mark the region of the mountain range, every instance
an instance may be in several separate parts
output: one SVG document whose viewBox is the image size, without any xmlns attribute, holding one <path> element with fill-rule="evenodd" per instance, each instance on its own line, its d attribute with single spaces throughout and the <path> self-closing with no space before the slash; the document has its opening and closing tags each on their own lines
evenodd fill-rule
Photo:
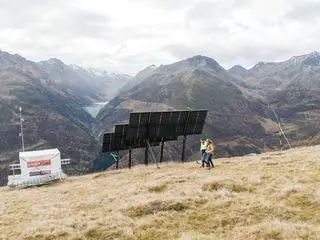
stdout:
<svg viewBox="0 0 320 240">
<path fill-rule="evenodd" d="M 279 118 L 291 145 L 319 144 L 320 96 L 320 55 L 317 51 L 303 56 L 297 56 L 283 62 L 260 62 L 250 69 L 238 65 L 226 70 L 214 60 L 205 56 L 197 56 L 172 64 L 158 67 L 152 66 L 140 72 L 131 82 L 136 82 L 135 85 L 122 91 L 103 108 L 97 117 L 99 128 L 98 134 L 102 135 L 104 132 L 112 130 L 113 125 L 129 118 L 129 113 L 133 111 L 143 111 L 176 109 L 180 110 L 189 109 L 208 109 L 209 111 L 202 138 L 212 137 L 217 145 L 216 156 L 241 155 L 252 152 L 260 153 L 265 150 L 279 148 L 278 123 Z M 179 159 L 181 145 L 176 143 L 168 143 L 169 147 L 167 159 Z M 193 158 L 198 151 L 197 137 L 189 140 L 187 148 L 189 158 Z"/>
<path fill-rule="evenodd" d="M 21 140 L 19 136 L 20 129 L 19 120 L 19 106 L 22 110 L 26 150 L 58 147 L 62 153 L 62 157 L 69 157 L 73 159 L 70 173 L 76 174 L 90 171 L 93 159 L 99 154 L 100 146 L 93 133 L 97 121 L 84 108 L 98 101 L 106 101 L 114 95 L 120 87 L 130 81 L 130 76 L 103 72 L 98 73 L 77 66 L 67 65 L 57 59 L 52 59 L 38 63 L 30 61 L 18 55 L 14 55 L 0 51 L 0 169 L 7 169 L 9 163 L 18 162 L 18 153 L 21 149 Z"/>
<path fill-rule="evenodd" d="M 257 153 L 278 147 L 278 129 L 277 118 L 280 118 L 282 126 L 293 146 L 320 143 L 319 123 L 320 115 L 320 54 L 315 52 L 301 56 L 297 56 L 282 62 L 260 62 L 250 69 L 238 65 L 226 70 L 214 59 L 199 55 L 172 64 L 158 66 L 152 65 L 141 71 L 133 78 L 127 75 L 117 74 L 65 64 L 57 58 L 35 63 L 20 56 L 0 51 L 0 167 L 4 169 L 9 164 L 17 160 L 21 140 L 18 135 L 19 131 L 19 105 L 23 108 L 26 144 L 28 150 L 59 147 L 64 157 L 71 157 L 73 161 L 68 171 L 74 175 L 90 171 L 96 162 L 100 163 L 104 161 L 100 154 L 102 133 L 113 130 L 114 124 L 126 123 L 132 111 L 153 111 L 199 109 L 209 109 L 203 135 L 189 138 L 187 144 L 187 157 L 192 160 L 198 153 L 198 138 L 212 138 L 216 144 L 216 156 L 230 156 Z M 181 142 L 166 142 L 165 160 L 179 160 L 181 151 Z M 96 102 L 108 102 L 94 119 L 84 108 Z M 140 163 L 140 151 L 136 150 L 135 155 L 136 163 Z M 123 154 L 123 165 L 127 154 Z M 154 151 L 157 157 L 158 151 L 155 147 Z"/>
</svg>

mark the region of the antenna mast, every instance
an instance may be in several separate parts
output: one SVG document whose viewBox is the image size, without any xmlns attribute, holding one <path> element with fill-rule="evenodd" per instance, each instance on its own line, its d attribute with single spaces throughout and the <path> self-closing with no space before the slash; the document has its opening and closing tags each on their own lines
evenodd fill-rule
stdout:
<svg viewBox="0 0 320 240">
<path fill-rule="evenodd" d="M 22 109 L 20 105 L 19 109 L 20 115 L 20 125 L 21 131 L 19 135 L 21 137 L 22 145 L 22 150 L 24 153 L 24 143 L 23 128 L 23 123 L 24 119 L 22 117 Z"/>
</svg>

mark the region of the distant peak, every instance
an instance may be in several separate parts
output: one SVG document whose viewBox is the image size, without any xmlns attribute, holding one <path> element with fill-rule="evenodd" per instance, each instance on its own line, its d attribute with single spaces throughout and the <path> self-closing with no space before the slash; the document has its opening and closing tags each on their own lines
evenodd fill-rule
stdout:
<svg viewBox="0 0 320 240">
<path fill-rule="evenodd" d="M 310 54 L 313 55 L 320 55 L 320 53 L 318 51 L 314 51 Z"/>
<path fill-rule="evenodd" d="M 158 67 L 154 64 L 153 64 L 149 66 L 148 65 L 147 69 L 156 69 Z"/>
<path fill-rule="evenodd" d="M 40 63 L 57 64 L 61 65 L 64 64 L 60 59 L 55 58 L 51 58 L 45 61 L 41 61 Z"/>
<path fill-rule="evenodd" d="M 97 76 L 110 76 L 111 73 L 108 73 L 107 71 L 95 68 L 89 68 L 88 71 L 90 73 Z"/>
<path fill-rule="evenodd" d="M 7 58 L 10 59 L 15 59 L 15 61 L 29 61 L 20 55 L 15 53 L 15 54 L 0 50 L 0 53 L 1 57 Z"/>
<path fill-rule="evenodd" d="M 70 64 L 72 65 L 68 65 L 74 70 L 83 70 L 83 68 L 75 64 Z"/>
<path fill-rule="evenodd" d="M 305 64 L 310 65 L 314 64 L 319 65 L 320 53 L 316 51 L 315 51 L 308 54 L 298 56 L 294 56 L 288 60 L 293 64 L 295 64 L 295 65 L 304 63 Z"/>
<path fill-rule="evenodd" d="M 206 56 L 201 55 L 197 55 L 195 56 L 194 56 L 190 58 L 186 59 L 189 60 L 199 60 L 212 61 L 217 62 L 215 60 Z"/>
<path fill-rule="evenodd" d="M 196 55 L 196 56 L 186 59 L 186 61 L 188 61 L 193 65 L 201 65 L 205 64 L 211 66 L 221 66 L 218 63 L 218 62 L 213 59 L 206 56 L 200 55 Z"/>
<path fill-rule="evenodd" d="M 320 53 L 318 51 L 314 51 L 308 54 L 302 55 L 294 56 L 290 59 L 302 59 L 308 57 L 316 57 L 320 56 Z"/>
<path fill-rule="evenodd" d="M 244 67 L 240 65 L 234 65 L 233 67 L 229 69 L 229 71 L 238 70 L 242 70 L 246 71 L 248 70 Z"/>
<path fill-rule="evenodd" d="M 265 62 L 261 61 L 259 62 L 255 65 L 254 65 L 253 69 L 256 69 L 260 68 L 266 64 Z"/>
</svg>

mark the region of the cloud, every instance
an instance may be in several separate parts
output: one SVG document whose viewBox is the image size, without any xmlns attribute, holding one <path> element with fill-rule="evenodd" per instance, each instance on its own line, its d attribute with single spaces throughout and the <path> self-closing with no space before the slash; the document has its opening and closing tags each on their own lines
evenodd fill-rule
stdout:
<svg viewBox="0 0 320 240">
<path fill-rule="evenodd" d="M 20 54 L 32 60 L 38 61 L 53 57 L 59 58 L 67 63 L 79 64 L 85 67 L 94 67 L 119 72 L 134 74 L 152 64 L 167 64 L 199 54 L 206 55 L 215 59 L 224 67 L 228 68 L 235 64 L 239 64 L 250 67 L 259 61 L 275 61 L 284 60 L 294 55 L 304 54 L 320 49 L 319 34 L 320 23 L 319 14 L 320 6 L 317 0 L 307 0 L 302 2 L 298 0 L 272 0 L 268 1 L 252 0 L 147 0 L 119 0 L 115 1 L 91 0 L 40 0 L 0 0 L 0 49 Z"/>
<path fill-rule="evenodd" d="M 308 2 L 310 3 L 301 2 L 301 3 L 288 12 L 285 17 L 291 20 L 301 21 L 305 21 L 311 23 L 311 24 L 320 20 L 320 3 L 318 2 Z"/>
</svg>

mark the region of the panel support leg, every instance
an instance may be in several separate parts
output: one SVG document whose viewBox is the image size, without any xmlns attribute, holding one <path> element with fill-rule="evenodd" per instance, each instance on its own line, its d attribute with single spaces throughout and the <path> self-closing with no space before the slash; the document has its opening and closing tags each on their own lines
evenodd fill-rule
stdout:
<svg viewBox="0 0 320 240">
<path fill-rule="evenodd" d="M 181 158 L 182 162 L 185 162 L 185 150 L 187 137 L 186 134 L 183 139 L 182 153 L 182 157 Z"/>
<path fill-rule="evenodd" d="M 149 142 L 150 141 L 146 140 L 146 143 L 150 151 L 152 157 L 157 166 L 157 168 L 160 168 L 158 164 L 158 162 L 156 158 L 155 157 Z"/>
<path fill-rule="evenodd" d="M 148 158 L 149 146 L 150 145 L 146 144 L 145 149 L 145 161 L 144 163 L 147 167 L 148 163 Z"/>
<path fill-rule="evenodd" d="M 119 157 L 119 153 L 118 151 L 116 158 L 116 169 L 120 168 L 119 167 L 119 161 L 120 155 Z"/>
<path fill-rule="evenodd" d="M 161 146 L 160 159 L 160 163 L 164 162 L 163 161 L 163 155 L 164 145 L 164 141 L 162 140 Z"/>
<path fill-rule="evenodd" d="M 129 170 L 131 168 L 132 164 L 132 150 L 130 147 L 129 152 Z"/>
</svg>

